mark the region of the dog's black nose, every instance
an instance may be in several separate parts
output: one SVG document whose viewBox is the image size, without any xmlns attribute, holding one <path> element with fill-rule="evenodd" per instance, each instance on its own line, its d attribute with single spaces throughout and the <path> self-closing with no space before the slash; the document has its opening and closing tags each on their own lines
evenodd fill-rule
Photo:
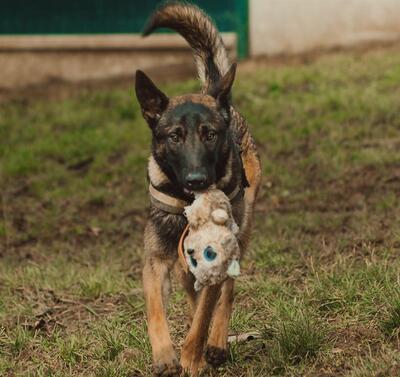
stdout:
<svg viewBox="0 0 400 377">
<path fill-rule="evenodd" d="M 185 182 L 187 186 L 190 190 L 201 190 L 206 188 L 207 184 L 207 177 L 205 173 L 199 172 L 190 172 L 192 173 L 188 173 L 185 179 Z"/>
</svg>

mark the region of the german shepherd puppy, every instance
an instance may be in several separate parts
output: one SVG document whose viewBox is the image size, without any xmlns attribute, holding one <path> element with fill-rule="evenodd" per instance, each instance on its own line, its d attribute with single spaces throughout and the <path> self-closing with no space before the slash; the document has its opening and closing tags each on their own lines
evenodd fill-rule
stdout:
<svg viewBox="0 0 400 377">
<path fill-rule="evenodd" d="M 205 287 L 199 293 L 195 293 L 193 274 L 185 272 L 178 262 L 178 243 L 187 223 L 182 208 L 194 200 L 193 193 L 214 185 L 230 196 L 235 220 L 240 226 L 239 241 L 243 255 L 249 240 L 252 214 L 261 178 L 261 168 L 255 144 L 245 120 L 231 104 L 231 89 L 235 76 L 236 64 L 230 65 L 221 37 L 211 19 L 196 6 L 185 3 L 173 2 L 165 5 L 155 11 L 143 33 L 147 36 L 159 27 L 167 27 L 175 30 L 185 38 L 193 50 L 199 77 L 202 84 L 201 92 L 169 98 L 139 69 L 136 73 L 136 94 L 144 118 L 152 131 L 152 151 L 148 165 L 151 203 L 150 212 L 144 235 L 145 253 L 145 263 L 143 271 L 143 285 L 147 311 L 148 331 L 152 348 L 154 371 L 157 376 L 179 376 L 182 370 L 196 376 L 206 362 L 215 367 L 224 362 L 227 356 L 228 326 L 232 309 L 234 281 L 229 278 L 219 285 Z M 191 327 L 185 339 L 179 363 L 170 336 L 166 316 L 166 310 L 170 285 L 170 273 L 174 270 L 186 291 L 190 310 Z"/>
</svg>

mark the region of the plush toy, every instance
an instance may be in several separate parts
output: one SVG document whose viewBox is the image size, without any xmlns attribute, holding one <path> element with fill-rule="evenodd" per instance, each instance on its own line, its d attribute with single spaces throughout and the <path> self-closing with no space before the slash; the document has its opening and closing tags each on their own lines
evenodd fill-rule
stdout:
<svg viewBox="0 0 400 377">
<path fill-rule="evenodd" d="M 240 266 L 239 264 L 240 252 L 237 236 L 239 229 L 233 218 L 230 202 L 227 196 L 220 190 L 212 188 L 198 195 L 190 206 L 185 207 L 185 215 L 188 221 L 188 233 L 186 237 L 183 241 L 184 257 L 189 269 L 194 275 L 196 280 L 194 286 L 196 292 L 204 286 L 218 284 L 224 280 L 229 276 L 234 278 L 240 274 Z"/>
</svg>

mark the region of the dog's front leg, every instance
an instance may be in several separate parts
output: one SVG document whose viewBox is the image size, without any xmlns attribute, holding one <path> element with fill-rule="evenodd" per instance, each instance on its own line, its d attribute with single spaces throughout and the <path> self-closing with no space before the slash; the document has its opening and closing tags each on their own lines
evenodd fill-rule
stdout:
<svg viewBox="0 0 400 377">
<path fill-rule="evenodd" d="M 228 278 L 223 283 L 220 297 L 216 306 L 211 329 L 205 352 L 206 361 L 214 367 L 217 367 L 225 362 L 227 357 L 229 323 L 231 315 L 234 297 L 234 279 Z M 252 217 L 254 206 L 254 201 L 257 189 L 250 188 L 246 188 L 244 204 L 241 210 L 242 216 L 240 228 L 240 232 L 238 239 L 241 249 L 241 256 L 242 258 L 248 245 L 250 238 L 252 223 Z"/>
<path fill-rule="evenodd" d="M 154 371 L 157 376 L 166 376 L 171 377 L 180 375 L 181 368 L 177 359 L 170 336 L 166 316 L 166 309 L 170 285 L 170 267 L 165 260 L 161 260 L 159 257 L 149 255 L 146 259 L 143 271 L 143 286 L 146 304 L 147 313 L 148 329 L 153 355 Z"/>
<path fill-rule="evenodd" d="M 191 327 L 185 339 L 181 355 L 181 362 L 182 368 L 193 376 L 197 375 L 204 362 L 203 352 L 206 339 L 207 339 L 208 331 L 212 315 L 221 290 L 221 284 L 209 286 L 202 289 L 199 295 Z"/>
<path fill-rule="evenodd" d="M 234 297 L 234 279 L 229 278 L 224 281 L 215 311 L 209 337 L 207 343 L 205 354 L 206 361 L 214 367 L 218 367 L 226 361 L 227 357 L 227 344 L 229 324 L 232 308 Z"/>
</svg>

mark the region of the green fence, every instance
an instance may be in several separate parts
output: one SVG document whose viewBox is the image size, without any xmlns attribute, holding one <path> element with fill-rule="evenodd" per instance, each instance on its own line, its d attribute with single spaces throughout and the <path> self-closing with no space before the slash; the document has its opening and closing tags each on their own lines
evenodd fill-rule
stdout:
<svg viewBox="0 0 400 377">
<path fill-rule="evenodd" d="M 67 1 L 57 0 L 7 0 L 1 2 L 0 33 L 9 35 L 22 34 L 79 34 L 140 33 L 147 19 L 154 9 L 164 1 L 150 0 L 71 0 Z M 241 58 L 247 56 L 248 48 L 248 0 L 198 0 L 192 2 L 204 9 L 215 21 L 220 31 L 231 32 L 236 32 L 238 36 L 238 53 Z"/>
</svg>

